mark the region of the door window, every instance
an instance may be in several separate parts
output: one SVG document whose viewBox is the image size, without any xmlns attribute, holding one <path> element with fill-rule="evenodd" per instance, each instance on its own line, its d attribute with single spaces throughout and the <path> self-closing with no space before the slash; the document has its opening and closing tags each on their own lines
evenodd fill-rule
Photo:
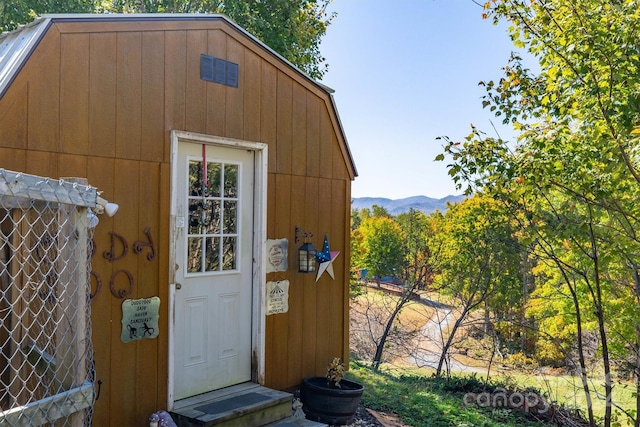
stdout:
<svg viewBox="0 0 640 427">
<path fill-rule="evenodd" d="M 189 159 L 188 164 L 188 195 L 187 205 L 189 209 L 187 235 L 187 274 L 238 270 L 239 251 L 238 206 L 240 198 L 239 189 L 239 164 L 215 161 L 204 161 L 200 159 Z"/>
</svg>

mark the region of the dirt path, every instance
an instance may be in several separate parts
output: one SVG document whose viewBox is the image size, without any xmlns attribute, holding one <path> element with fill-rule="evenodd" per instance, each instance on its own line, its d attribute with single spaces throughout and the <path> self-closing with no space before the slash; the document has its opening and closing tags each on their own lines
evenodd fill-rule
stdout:
<svg viewBox="0 0 640 427">
<path fill-rule="evenodd" d="M 406 359 L 406 362 L 419 367 L 429 367 L 437 369 L 442 349 L 445 342 L 448 337 L 449 328 L 457 320 L 453 308 L 442 303 L 424 298 L 420 302 L 434 309 L 432 317 L 423 325 L 421 336 L 415 347 L 417 349 L 414 354 Z M 457 360 L 452 356 L 449 361 L 449 367 L 452 372 L 476 372 L 481 373 L 486 370 L 476 367 L 469 366 Z M 447 369 L 445 364 L 442 369 Z"/>
</svg>

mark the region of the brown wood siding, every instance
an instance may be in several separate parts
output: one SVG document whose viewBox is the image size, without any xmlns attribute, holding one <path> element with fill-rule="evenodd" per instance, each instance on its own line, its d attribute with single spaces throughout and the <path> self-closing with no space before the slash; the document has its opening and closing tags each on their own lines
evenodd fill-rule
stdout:
<svg viewBox="0 0 640 427">
<path fill-rule="evenodd" d="M 321 114 L 320 123 L 320 138 L 321 144 L 319 154 L 320 167 L 319 176 L 323 178 L 331 178 L 333 175 L 333 168 L 334 134 L 333 130 L 329 128 L 330 124 L 329 112 L 325 109 Z"/>
<path fill-rule="evenodd" d="M 102 372 L 111 384 L 109 394 L 104 397 L 109 402 L 111 425 L 126 425 L 135 419 L 137 424 L 143 421 L 141 413 L 136 420 L 137 399 L 145 397 L 135 395 L 138 380 L 147 383 L 155 378 L 145 378 L 135 370 L 138 364 L 136 348 L 140 345 L 138 341 L 133 345 L 121 343 L 121 326 L 118 322 L 122 315 L 121 299 L 114 297 L 110 288 L 108 292 L 101 292 L 93 304 L 108 303 L 111 307 L 110 320 L 112 324 L 110 329 L 111 335 L 111 358 L 108 371 L 98 371 L 98 378 Z M 125 271 L 129 271 L 139 284 L 141 277 L 136 271 L 137 263 L 131 251 L 131 243 L 138 234 L 138 217 L 140 208 L 138 204 L 140 196 L 137 164 L 136 160 L 116 159 L 114 164 L 115 174 L 111 199 L 118 202 L 120 206 L 118 214 L 113 217 L 113 232 L 125 238 L 128 243 L 126 255 L 121 241 L 115 240 L 112 252 L 113 258 L 119 258 L 110 263 L 111 278 L 116 295 L 121 291 L 127 292 L 130 288 Z M 155 295 L 152 291 L 143 295 L 139 286 L 134 286 L 133 292 L 126 298 L 136 298 Z M 101 262 L 104 257 L 104 251 L 99 251 L 97 255 L 102 255 Z M 96 233 L 101 232 L 98 225 Z M 104 248 L 109 251 L 111 245 Z M 98 332 L 94 327 L 94 334 Z"/>
<path fill-rule="evenodd" d="M 303 372 L 316 372 L 317 346 L 317 337 L 321 328 L 325 327 L 318 304 L 318 299 L 323 297 L 323 291 L 316 285 L 315 274 L 301 274 L 299 285 L 304 289 L 304 300 L 302 305 L 304 316 L 305 330 L 302 339 L 302 344 Z M 313 243 L 322 251 L 322 231 L 319 227 L 319 218 L 320 192 L 319 179 L 315 177 L 306 177 L 305 184 L 304 216 L 299 225 L 305 228 L 305 231 L 314 232 Z M 291 250 L 294 254 L 292 259 L 293 269 L 297 269 L 296 257 L 299 244 L 294 244 Z M 319 374 L 325 374 L 321 370 Z"/>
<path fill-rule="evenodd" d="M 278 72 L 277 79 L 276 129 L 276 141 L 274 153 L 272 153 L 276 159 L 276 168 L 274 172 L 281 174 L 291 174 L 292 156 L 292 87 L 293 83 L 283 72 Z"/>
<path fill-rule="evenodd" d="M 295 275 L 291 274 L 289 279 L 290 283 L 289 292 L 289 298 L 288 302 L 291 307 L 297 307 L 300 309 L 289 310 L 288 317 L 287 334 L 287 348 L 292 349 L 296 349 L 296 351 L 289 351 L 289 356 L 287 374 L 287 384 L 295 384 L 304 376 L 303 365 L 303 353 L 302 349 L 303 341 L 303 336 L 307 332 L 308 326 L 305 321 L 307 314 L 302 310 L 304 298 L 304 291 L 306 287 L 310 285 L 308 278 L 313 274 L 299 274 Z M 305 181 L 305 177 L 293 175 L 291 179 L 290 195 L 289 199 L 290 203 L 290 220 L 287 224 L 305 224 L 304 219 L 305 206 L 307 195 Z M 296 256 L 291 263 L 293 271 L 297 270 Z M 293 254 L 297 256 L 297 244 L 292 244 Z"/>
<path fill-rule="evenodd" d="M 93 334 L 94 356 L 96 372 L 96 379 L 102 381 L 100 388 L 100 396 L 95 406 L 94 425 L 99 422 L 106 426 L 114 425 L 111 418 L 112 407 L 111 394 L 121 386 L 113 382 L 109 374 L 112 365 L 113 353 L 117 348 L 113 340 L 114 330 L 120 330 L 119 317 L 113 318 L 114 307 L 122 301 L 113 297 L 109 288 L 109 281 L 115 269 L 113 263 L 104 260 L 104 252 L 112 250 L 109 232 L 114 231 L 116 217 L 110 218 L 105 215 L 101 215 L 99 224 L 96 228 L 94 236 L 94 254 L 92 260 L 93 273 L 92 278 L 92 292 L 95 296 L 91 304 Z M 116 159 L 104 157 L 88 157 L 87 181 L 93 185 L 99 185 L 100 190 L 104 191 L 103 195 L 113 200 L 116 177 Z M 98 282 L 102 284 L 98 291 Z"/>
<path fill-rule="evenodd" d="M 259 56 L 249 50 L 245 50 L 244 61 L 244 72 L 242 76 L 243 96 L 242 114 L 243 114 L 243 132 L 245 140 L 254 141 L 261 141 L 261 131 L 262 127 L 261 118 L 261 100 L 263 95 L 261 61 Z"/>
<path fill-rule="evenodd" d="M 316 372 L 322 373 L 326 373 L 326 367 L 332 357 L 339 355 L 334 346 L 339 345 L 336 341 L 337 335 L 334 335 L 336 331 L 332 330 L 332 322 L 327 318 L 327 314 L 331 311 L 331 282 L 326 272 L 322 282 L 316 283 L 317 319 L 318 326 L 316 333 Z M 328 234 L 330 246 L 335 250 L 340 247 L 339 237 L 332 232 L 331 225 L 333 214 L 331 208 L 332 202 L 331 185 L 331 181 L 326 179 L 317 179 L 318 206 L 317 213 L 317 228 L 314 232 L 316 236 L 315 240 L 318 250 L 322 250 L 325 233 Z M 338 263 L 336 263 L 334 272 L 337 273 L 336 280 L 340 280 L 340 275 L 338 271 Z"/>
<path fill-rule="evenodd" d="M 343 288 L 343 300 L 348 302 L 350 297 L 351 270 L 350 266 L 351 256 L 351 247 L 350 243 L 351 229 L 351 181 L 343 181 L 342 184 L 344 188 L 343 196 L 344 194 L 343 203 L 350 209 L 345 209 L 344 214 L 344 231 L 345 241 L 343 245 L 344 253 L 343 261 L 345 265 L 346 280 L 347 284 Z M 343 319 L 344 324 L 343 347 L 343 360 L 349 360 L 350 348 L 350 316 L 348 303 L 344 306 Z"/>
<path fill-rule="evenodd" d="M 277 69 L 273 66 L 263 61 L 261 67 L 262 74 L 261 75 L 261 91 L 260 106 L 261 110 L 260 114 L 261 132 L 261 136 L 260 141 L 268 144 L 268 171 L 276 171 L 276 164 L 277 127 L 275 126 L 277 114 Z M 273 212 L 273 208 L 269 207 L 268 212 Z M 269 182 L 269 189 L 271 189 L 273 183 Z"/>
<path fill-rule="evenodd" d="M 90 35 L 90 44 L 89 59 L 91 66 L 89 70 L 89 99 L 101 99 L 101 102 L 89 102 L 89 152 L 95 156 L 104 157 L 115 157 L 116 125 L 116 33 L 99 33 Z"/>
<path fill-rule="evenodd" d="M 321 100 L 313 94 L 307 92 L 306 113 L 306 163 L 307 167 L 306 172 L 309 176 L 318 177 L 320 170 L 320 140 L 320 122 Z"/>
<path fill-rule="evenodd" d="M 186 129 L 186 106 L 187 102 L 186 89 L 186 51 L 187 31 L 173 31 L 165 33 L 165 82 L 172 82 L 164 85 L 165 91 L 165 146 L 170 146 L 170 131 L 174 129 L 181 130 Z M 163 161 L 170 162 L 170 150 L 166 149 Z"/>
<path fill-rule="evenodd" d="M 126 159 L 139 159 L 141 155 L 141 112 L 142 108 L 141 93 L 142 84 L 141 61 L 142 55 L 141 44 L 142 34 L 138 32 L 123 32 L 116 35 L 116 58 L 117 63 L 116 76 L 117 81 L 116 112 L 116 157 Z"/>
<path fill-rule="evenodd" d="M 268 144 L 267 229 L 268 239 L 289 239 L 289 271 L 267 275 L 267 280 L 290 280 L 289 312 L 266 317 L 265 386 L 286 390 L 294 389 L 305 376 L 322 375 L 333 356 L 348 357 L 348 281 L 350 182 L 355 172 L 348 159 L 329 95 L 247 37 L 221 21 L 187 21 L 61 22 L 54 23 L 0 101 L 0 167 L 49 177 L 86 177 L 106 198 L 119 204 L 121 209 L 113 219 L 102 214 L 94 235 L 95 250 L 92 262 L 92 318 L 96 376 L 102 383 L 94 414 L 94 426 L 146 425 L 149 414 L 166 406 L 168 367 L 168 317 L 170 172 L 170 131 L 176 129 Z M 121 341 L 122 298 L 116 294 L 129 291 L 129 274 L 134 284 L 127 298 L 160 297 L 160 337 L 125 343 Z M 332 250 L 342 251 L 334 264 L 335 281 L 326 274 L 316 283 L 314 274 L 297 273 L 297 249 L 302 243 L 294 243 L 296 225 L 314 234 L 312 241 L 320 250 L 326 232 Z M 199 65 L 202 52 L 240 64 L 238 89 L 201 81 Z M 149 249 L 134 253 L 133 242 L 147 240 L 146 228 L 152 237 L 155 256 L 148 260 Z"/>
<path fill-rule="evenodd" d="M 38 47 L 38 52 L 28 64 L 31 71 L 31 78 L 26 78 L 28 82 L 28 115 L 27 119 L 28 133 L 27 147 L 29 150 L 58 151 L 60 140 L 59 128 L 61 124 L 59 119 L 60 109 L 60 35 L 52 27 Z"/>
<path fill-rule="evenodd" d="M 186 47 L 187 51 L 186 70 L 186 89 L 187 93 L 186 97 L 187 101 L 186 106 L 186 129 L 201 133 L 206 133 L 207 129 L 207 96 L 206 98 L 207 87 L 206 82 L 193 76 L 199 76 L 200 64 L 200 54 L 207 51 L 207 31 L 191 31 L 187 33 L 187 42 Z"/>
<path fill-rule="evenodd" d="M 162 210 L 160 194 L 162 187 L 161 165 L 157 163 L 145 162 L 138 165 L 136 178 L 139 183 L 139 191 L 134 205 L 141 207 L 138 216 L 138 221 L 131 236 L 137 240 L 148 243 L 147 232 L 156 239 L 159 234 L 159 222 L 158 213 Z M 151 414 L 157 410 L 157 399 L 164 387 L 160 387 L 160 382 L 165 382 L 164 375 L 159 374 L 157 367 L 161 354 L 158 340 L 142 339 L 136 347 L 136 363 L 135 370 L 137 374 L 136 389 L 136 413 Z M 162 264 L 158 263 L 157 248 L 152 252 L 150 247 L 143 247 L 139 255 L 133 258 L 136 263 L 135 269 L 138 273 L 136 284 L 137 297 L 147 297 L 153 295 L 163 295 L 167 292 L 159 284 L 167 282 L 166 270 L 159 271 L 158 266 Z M 167 305 L 167 298 L 161 298 L 161 304 Z"/>
<path fill-rule="evenodd" d="M 27 106 L 28 92 L 28 85 L 25 83 L 20 84 L 16 83 L 6 95 L 2 99 L 6 107 L 0 110 L 0 128 L 5 130 L 2 135 L 2 146 L 6 148 L 25 148 L 27 145 L 27 138 L 28 110 Z"/>
<path fill-rule="evenodd" d="M 226 101 L 226 105 L 224 109 L 225 115 L 225 135 L 230 138 L 247 140 L 243 133 L 244 127 L 244 113 L 243 108 L 244 102 L 244 85 L 239 84 L 237 88 L 225 87 Z M 227 45 L 226 60 L 238 64 L 239 72 L 239 80 L 241 82 L 246 71 L 244 65 L 244 52 L 245 48 L 233 38 L 227 36 Z"/>
<path fill-rule="evenodd" d="M 0 147 L 0 156 L 2 168 L 18 171 L 26 171 L 26 154 L 24 150 L 20 150 Z"/>
<path fill-rule="evenodd" d="M 227 91 L 225 86 L 215 85 L 207 85 L 207 127 L 206 129 L 208 134 L 217 135 L 225 135 L 226 107 L 226 99 Z M 206 54 L 220 58 L 226 58 L 227 36 L 223 31 L 210 31 L 208 34 L 208 48 Z"/>
<path fill-rule="evenodd" d="M 169 158 L 168 152 L 170 151 L 167 146 L 167 157 L 165 154 L 164 103 L 165 92 L 157 89 L 163 87 L 165 83 L 165 55 L 164 32 L 154 31 L 142 33 L 142 82 L 141 97 L 142 101 L 141 122 L 141 145 L 145 151 L 145 157 L 148 161 L 161 162 Z"/>
<path fill-rule="evenodd" d="M 302 86 L 298 84 L 294 84 L 292 88 L 291 137 L 292 143 L 290 151 L 291 159 L 291 172 L 293 175 L 304 176 L 307 172 L 307 135 L 306 131 L 307 127 L 306 96 L 306 92 Z"/>
<path fill-rule="evenodd" d="M 88 154 L 89 132 L 89 56 L 90 38 L 88 34 L 62 34 L 60 41 L 60 131 L 59 151 L 67 153 L 82 154 Z"/>
<path fill-rule="evenodd" d="M 266 366 L 283 367 L 284 369 L 279 370 L 266 368 L 265 382 L 275 388 L 282 389 L 292 385 L 288 380 L 289 357 L 295 357 L 288 344 L 289 336 L 289 322 L 292 310 L 288 312 L 268 317 L 267 330 L 268 341 L 265 347 Z M 268 238 L 279 238 L 291 236 L 291 202 L 292 190 L 291 175 L 275 174 L 274 179 L 273 195 L 275 202 L 274 218 L 276 218 L 273 235 L 268 235 Z M 274 280 L 283 279 L 282 275 L 272 274 L 267 275 L 267 280 Z M 292 267 L 298 264 L 293 264 L 290 250 L 289 262 Z M 295 282 L 291 281 L 290 287 L 295 286 Z"/>
</svg>

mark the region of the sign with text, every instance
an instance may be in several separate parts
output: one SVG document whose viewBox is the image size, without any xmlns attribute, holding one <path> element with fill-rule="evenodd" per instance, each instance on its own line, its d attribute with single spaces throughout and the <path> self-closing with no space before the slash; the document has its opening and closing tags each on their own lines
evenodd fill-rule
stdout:
<svg viewBox="0 0 640 427">
<path fill-rule="evenodd" d="M 283 313 L 288 312 L 289 280 L 283 280 L 285 281 L 267 282 L 267 296 L 266 300 L 267 304 L 267 315 Z"/>
<path fill-rule="evenodd" d="M 267 260 L 266 273 L 277 272 L 283 272 L 287 270 L 288 266 L 287 257 L 288 259 L 288 240 L 286 239 L 271 239 L 267 240 L 266 249 L 267 247 Z"/>
<path fill-rule="evenodd" d="M 156 296 L 148 298 L 140 299 L 128 299 L 122 302 L 122 325 L 121 340 L 126 343 L 134 340 L 138 340 L 144 338 L 156 338 L 159 333 L 159 329 L 158 325 L 159 315 L 160 298 Z"/>
</svg>

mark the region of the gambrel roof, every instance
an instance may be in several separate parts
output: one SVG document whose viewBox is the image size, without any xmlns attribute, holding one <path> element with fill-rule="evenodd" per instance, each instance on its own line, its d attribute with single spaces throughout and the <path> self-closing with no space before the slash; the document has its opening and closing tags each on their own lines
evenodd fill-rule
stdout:
<svg viewBox="0 0 640 427">
<path fill-rule="evenodd" d="M 282 56 L 223 14 L 48 14 L 37 18 L 32 22 L 13 31 L 0 34 L 0 98 L 2 98 L 14 79 L 17 75 L 51 25 L 57 22 L 89 22 L 94 21 L 109 22 L 138 21 L 143 20 L 154 21 L 214 20 L 223 21 L 261 47 L 285 66 L 290 68 L 324 92 L 328 95 L 337 124 L 339 134 L 344 142 L 343 148 L 350 167 L 352 180 L 357 175 L 357 171 L 335 103 L 332 89 L 313 79 Z"/>
</svg>

